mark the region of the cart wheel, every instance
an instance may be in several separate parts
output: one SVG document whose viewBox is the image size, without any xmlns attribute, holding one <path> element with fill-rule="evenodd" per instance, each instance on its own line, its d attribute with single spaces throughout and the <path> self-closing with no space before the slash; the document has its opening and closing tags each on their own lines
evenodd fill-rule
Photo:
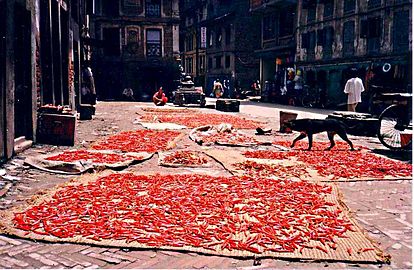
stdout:
<svg viewBox="0 0 414 270">
<path fill-rule="evenodd" d="M 410 148 L 412 144 L 412 115 L 411 110 L 407 106 L 397 105 L 391 105 L 382 112 L 379 118 L 379 125 L 377 135 L 381 143 L 385 146 L 391 149 L 397 150 L 406 149 Z"/>
</svg>

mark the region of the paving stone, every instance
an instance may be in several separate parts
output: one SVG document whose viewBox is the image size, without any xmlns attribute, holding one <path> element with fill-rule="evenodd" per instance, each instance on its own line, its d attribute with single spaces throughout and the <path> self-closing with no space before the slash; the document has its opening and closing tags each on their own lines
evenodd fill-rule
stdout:
<svg viewBox="0 0 414 270">
<path fill-rule="evenodd" d="M 0 240 L 4 241 L 13 245 L 20 245 L 23 243 L 21 242 L 16 240 L 5 236 L 1 236 L 0 234 Z"/>
<path fill-rule="evenodd" d="M 26 267 L 30 265 L 26 262 L 10 257 L 4 257 L 3 260 L 11 262 L 11 263 L 16 265 L 17 266 L 22 267 Z"/>
<path fill-rule="evenodd" d="M 57 266 L 60 264 L 43 256 L 39 254 L 35 253 L 30 253 L 32 254 L 28 254 L 28 256 L 34 259 L 39 261 L 43 264 L 50 266 Z"/>
<path fill-rule="evenodd" d="M 89 246 L 85 245 L 79 245 L 67 244 L 69 245 L 65 245 L 58 249 L 52 250 L 51 252 L 52 254 L 67 253 L 71 254 L 72 253 L 77 253 L 84 250 L 89 248 Z"/>
<path fill-rule="evenodd" d="M 106 262 L 90 257 L 87 256 L 79 253 L 74 253 L 70 254 L 63 254 L 59 255 L 69 260 L 71 260 L 78 264 L 83 266 L 86 267 L 90 266 L 93 264 L 101 266 L 101 267 L 107 264 Z"/>
<path fill-rule="evenodd" d="M 80 253 L 86 255 L 84 254 L 93 253 L 101 253 L 107 250 L 108 249 L 97 247 L 90 247 L 86 249 L 81 251 Z"/>
<path fill-rule="evenodd" d="M 11 247 L 11 248 L 0 253 L 6 253 L 10 256 L 13 256 L 21 253 L 22 252 L 23 252 L 28 248 L 32 246 L 29 244 L 21 244 L 23 245 L 15 246 Z"/>
<path fill-rule="evenodd" d="M 15 264 L 7 260 L 4 259 L 7 257 L 3 256 L 0 256 L 0 266 L 4 267 L 5 268 L 12 268 L 16 265 Z"/>
<path fill-rule="evenodd" d="M 121 263 L 122 261 L 122 260 L 112 257 L 106 256 L 102 254 L 94 253 L 89 253 L 88 256 L 105 261 L 109 263 L 116 264 Z"/>
<path fill-rule="evenodd" d="M 132 256 L 130 256 L 121 251 L 115 252 L 117 253 L 109 252 L 108 251 L 101 254 L 103 255 L 110 256 L 118 259 L 125 260 L 132 262 L 137 261 L 135 260 L 139 260 L 138 259 Z"/>
<path fill-rule="evenodd" d="M 52 254 L 45 254 L 45 257 L 54 261 L 58 261 L 61 265 L 62 264 L 67 267 L 73 267 L 78 264 L 75 262 L 62 257 L 63 256 L 59 256 Z"/>
</svg>

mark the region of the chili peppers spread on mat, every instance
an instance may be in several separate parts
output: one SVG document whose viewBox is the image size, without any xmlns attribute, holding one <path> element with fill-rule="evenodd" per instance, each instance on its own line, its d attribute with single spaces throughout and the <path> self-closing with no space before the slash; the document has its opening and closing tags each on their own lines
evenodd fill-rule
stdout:
<svg viewBox="0 0 414 270">
<path fill-rule="evenodd" d="M 247 175 L 253 176 L 268 177 L 275 177 L 278 179 L 291 179 L 292 177 L 301 178 L 304 176 L 309 177 L 310 176 L 304 165 L 286 166 L 271 164 L 265 164 L 259 163 L 252 161 L 245 161 L 238 163 L 234 164 L 236 169 L 245 171 Z"/>
<path fill-rule="evenodd" d="M 197 127 L 208 125 L 218 125 L 222 123 L 227 123 L 231 124 L 234 128 L 247 129 L 254 129 L 258 127 L 263 125 L 263 123 L 251 120 L 245 119 L 241 117 L 223 114 L 208 114 L 202 113 L 180 114 L 170 114 L 164 113 L 162 114 L 146 114 L 142 115 L 141 120 L 144 121 L 153 121 L 156 119 L 161 122 L 169 122 L 187 126 L 192 128 Z"/>
<path fill-rule="evenodd" d="M 120 162 L 130 161 L 135 159 L 135 157 L 120 154 L 112 153 L 104 153 L 92 152 L 85 150 L 77 150 L 73 151 L 64 151 L 63 153 L 53 156 L 46 158 L 46 160 L 56 161 L 71 162 L 82 160 L 90 160 L 96 163 L 105 163 L 112 164 Z"/>
<path fill-rule="evenodd" d="M 148 107 L 150 108 L 142 108 L 142 110 L 146 112 L 161 113 L 161 114 L 166 113 L 172 113 L 170 114 L 179 113 L 199 113 L 199 111 L 191 109 L 176 109 L 158 108 L 154 108 Z"/>
<path fill-rule="evenodd" d="M 109 137 L 104 140 L 97 143 L 92 146 L 93 149 L 100 150 L 120 150 L 124 152 L 154 152 L 167 149 L 169 143 L 182 133 L 175 131 L 166 131 L 144 130 L 138 130 L 134 131 L 123 132 Z"/>
<path fill-rule="evenodd" d="M 163 160 L 163 163 L 169 164 L 184 165 L 203 165 L 208 163 L 207 159 L 203 156 L 202 155 L 201 153 L 193 151 L 177 151 L 170 153 L 166 154 Z"/>
<path fill-rule="evenodd" d="M 20 213 L 15 213 L 14 220 L 15 228 L 38 234 L 64 238 L 80 236 L 98 241 L 105 240 L 123 240 L 153 247 L 200 247 L 217 251 L 224 250 L 230 251 L 235 250 L 261 253 L 266 251 L 283 252 L 301 251 L 306 248 L 316 248 L 326 251 L 335 248 L 338 237 L 345 238 L 348 231 L 355 231 L 352 224 L 329 198 L 333 196 L 331 186 L 302 181 L 273 180 L 259 177 L 215 177 L 199 175 L 154 175 L 150 176 L 127 174 L 112 174 L 84 184 L 63 186 L 49 199 Z"/>
<path fill-rule="evenodd" d="M 408 177 L 412 175 L 412 164 L 405 163 L 383 158 L 371 153 L 363 151 L 336 150 L 324 151 L 320 150 L 327 147 L 330 143 L 314 143 L 315 150 L 308 151 L 304 150 L 278 151 L 249 151 L 244 153 L 245 157 L 252 158 L 277 159 L 279 160 L 295 158 L 299 161 L 304 163 L 311 168 L 317 170 L 320 175 L 334 179 L 344 178 L 348 179 L 357 178 L 383 178 L 384 176 L 403 177 Z M 276 142 L 280 145 L 286 146 L 289 142 Z M 346 144 L 340 144 L 340 149 L 344 148 Z"/>
</svg>

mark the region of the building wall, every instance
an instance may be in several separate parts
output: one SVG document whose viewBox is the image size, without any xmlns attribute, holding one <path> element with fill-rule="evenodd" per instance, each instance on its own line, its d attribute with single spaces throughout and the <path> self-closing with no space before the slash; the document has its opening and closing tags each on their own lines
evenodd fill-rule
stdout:
<svg viewBox="0 0 414 270">
<path fill-rule="evenodd" d="M 129 87 L 133 89 L 136 99 L 149 100 L 153 93 L 158 87 L 163 86 L 167 92 L 172 91 L 174 78 L 178 76 L 178 62 L 174 59 L 178 58 L 179 40 L 179 19 L 178 0 L 162 0 L 159 16 L 151 16 L 146 13 L 146 2 L 142 0 L 135 1 L 129 0 L 117 1 L 119 13 L 108 14 L 102 0 L 98 0 L 97 5 L 97 13 L 92 18 L 91 24 L 93 29 L 92 38 L 99 41 L 99 46 L 94 47 L 92 59 L 96 73 L 97 94 L 100 99 L 121 99 L 123 89 Z M 159 45 L 155 44 L 149 47 L 147 40 L 148 31 L 159 30 L 160 34 Z M 111 46 L 119 46 L 116 52 L 107 49 Z M 113 33 L 109 33 L 109 28 L 115 29 Z"/>
<path fill-rule="evenodd" d="M 304 7 L 305 1 L 298 0 L 298 30 L 296 34 L 297 43 L 296 52 L 296 66 L 305 70 L 305 77 L 310 87 L 321 87 L 327 94 L 326 106 L 336 107 L 346 102 L 346 96 L 342 92 L 351 68 L 357 68 L 358 76 L 363 79 L 367 91 L 364 92 L 363 103 L 359 108 L 363 111 L 367 111 L 372 98 L 376 94 L 370 86 L 375 84 L 385 88 L 381 91 L 394 91 L 398 92 L 407 91 L 411 83 L 411 54 L 412 34 L 411 23 L 412 19 L 411 10 L 411 1 L 398 0 L 388 1 L 355 1 L 355 10 L 347 12 L 343 8 L 348 0 L 332 1 L 334 5 L 333 14 L 329 18 L 324 17 L 325 4 L 319 2 L 316 6 L 316 18 L 313 22 L 308 22 L 308 15 L 312 9 Z M 394 35 L 405 34 L 405 48 L 396 49 L 398 43 L 394 39 Z M 332 28 L 332 44 L 328 43 L 323 29 Z M 315 32 L 315 48 L 309 48 L 310 39 L 308 33 Z M 404 16 L 406 21 L 399 21 L 406 26 L 396 30 L 393 25 Z M 392 69 L 389 73 L 382 72 L 382 66 L 386 63 L 391 63 Z M 349 34 L 351 29 L 354 33 L 353 37 Z M 368 6 L 372 3 L 378 3 L 378 5 Z M 384 89 L 389 86 L 394 89 Z M 373 73 L 373 77 L 366 77 Z M 379 18 L 378 22 L 374 18 Z M 346 41 L 348 36 L 350 40 Z"/>
</svg>

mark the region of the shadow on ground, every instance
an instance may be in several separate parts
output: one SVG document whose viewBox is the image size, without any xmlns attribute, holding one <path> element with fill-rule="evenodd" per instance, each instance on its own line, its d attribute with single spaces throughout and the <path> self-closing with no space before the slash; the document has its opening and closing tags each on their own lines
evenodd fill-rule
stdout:
<svg viewBox="0 0 414 270">
<path fill-rule="evenodd" d="M 408 162 L 412 162 L 412 150 L 399 151 L 387 149 L 374 149 L 373 152 L 378 154 L 383 155 L 390 158 L 395 159 L 402 161 Z"/>
</svg>

